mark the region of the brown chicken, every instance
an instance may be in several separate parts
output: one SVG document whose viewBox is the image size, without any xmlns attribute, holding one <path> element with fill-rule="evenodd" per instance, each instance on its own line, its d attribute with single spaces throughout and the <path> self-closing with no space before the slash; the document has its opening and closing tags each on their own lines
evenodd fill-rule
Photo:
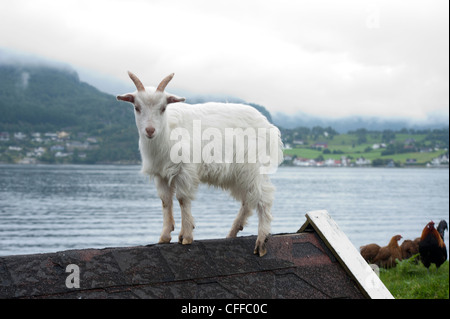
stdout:
<svg viewBox="0 0 450 319">
<path fill-rule="evenodd" d="M 413 240 L 404 240 L 400 247 L 402 252 L 402 259 L 408 259 L 414 255 L 418 254 L 419 252 L 419 247 L 418 242 L 420 241 L 416 240 L 412 241 Z"/>
<path fill-rule="evenodd" d="M 398 245 L 398 241 L 402 239 L 402 235 L 397 235 L 392 237 L 388 245 L 384 247 L 381 247 L 378 253 L 374 258 L 373 263 L 378 265 L 379 267 L 388 268 L 395 267 L 396 265 L 395 259 L 402 260 L 402 254 L 400 246 Z"/>
<path fill-rule="evenodd" d="M 374 258 L 375 258 L 378 253 L 380 249 L 380 246 L 377 244 L 374 243 L 370 244 L 363 246 L 360 247 L 360 253 L 363 258 L 369 263 L 373 263 Z"/>
<path fill-rule="evenodd" d="M 432 262 L 436 265 L 436 268 L 439 268 L 441 264 L 445 262 L 447 258 L 447 253 L 445 244 L 438 231 L 434 227 L 434 222 L 430 221 L 425 227 L 422 232 L 421 239 L 419 243 L 419 249 L 421 260 L 425 267 L 429 268 Z"/>
</svg>

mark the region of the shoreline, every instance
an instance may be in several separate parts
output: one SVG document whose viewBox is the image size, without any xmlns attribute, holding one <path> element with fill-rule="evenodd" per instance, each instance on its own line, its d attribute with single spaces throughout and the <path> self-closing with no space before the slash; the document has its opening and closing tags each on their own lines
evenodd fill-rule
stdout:
<svg viewBox="0 0 450 319">
<path fill-rule="evenodd" d="M 303 169 L 312 168 L 318 169 L 325 168 L 334 168 L 338 169 L 347 168 L 356 168 L 354 169 L 363 168 L 396 168 L 400 169 L 405 168 L 430 169 L 448 169 L 450 165 L 404 165 L 391 167 L 386 165 L 382 166 L 364 165 L 352 165 L 340 166 L 336 165 L 332 166 L 322 165 L 312 165 L 308 166 L 292 165 L 281 164 L 278 168 L 284 168 L 286 167 Z M 115 166 L 139 166 L 142 164 L 139 162 L 132 162 L 128 163 L 120 162 L 90 163 L 47 163 L 43 162 L 31 163 L 16 163 L 0 162 L 0 165 L 5 166 L 108 166 L 106 165 Z"/>
</svg>

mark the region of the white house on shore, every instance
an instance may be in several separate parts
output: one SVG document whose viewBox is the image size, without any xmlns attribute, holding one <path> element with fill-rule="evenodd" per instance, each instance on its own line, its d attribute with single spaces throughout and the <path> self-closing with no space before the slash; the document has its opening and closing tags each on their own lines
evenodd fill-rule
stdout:
<svg viewBox="0 0 450 319">
<path fill-rule="evenodd" d="M 371 165 L 371 160 L 367 159 L 363 158 L 365 157 L 361 157 L 357 159 L 356 158 L 355 164 L 358 166 L 362 166 Z"/>
</svg>

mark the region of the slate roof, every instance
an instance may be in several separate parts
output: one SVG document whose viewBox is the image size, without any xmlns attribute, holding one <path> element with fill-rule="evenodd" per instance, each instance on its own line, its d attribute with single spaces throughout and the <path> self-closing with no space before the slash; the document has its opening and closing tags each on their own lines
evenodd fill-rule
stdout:
<svg viewBox="0 0 450 319">
<path fill-rule="evenodd" d="M 336 254 L 314 228 L 306 224 L 301 233 L 273 235 L 267 243 L 268 254 L 261 258 L 252 254 L 256 237 L 252 236 L 229 239 L 197 240 L 192 245 L 168 244 L 158 244 L 146 246 L 115 248 L 71 250 L 54 253 L 0 257 L 0 298 L 178 298 L 257 298 L 365 298 L 370 297 Z M 66 266 L 74 264 L 79 267 L 80 288 L 67 288 L 66 281 L 71 272 L 66 272 Z"/>
</svg>

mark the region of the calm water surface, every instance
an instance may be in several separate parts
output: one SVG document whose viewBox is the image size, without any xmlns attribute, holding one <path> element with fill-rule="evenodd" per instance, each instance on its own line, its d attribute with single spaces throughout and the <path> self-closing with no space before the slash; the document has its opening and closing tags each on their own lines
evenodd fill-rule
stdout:
<svg viewBox="0 0 450 319">
<path fill-rule="evenodd" d="M 52 252 L 69 249 L 144 245 L 158 241 L 162 225 L 161 204 L 154 185 L 148 178 L 140 174 L 138 166 L 60 166 L 56 165 L 34 166 L 0 165 L 0 255 L 7 255 Z M 356 247 L 373 242 L 385 245 L 393 235 L 400 234 L 407 240 L 419 237 L 424 226 L 431 220 L 449 219 L 449 169 L 325 168 L 288 168 L 282 167 L 271 178 L 277 189 L 273 210 L 272 233 L 296 232 L 305 221 L 305 212 L 326 209 Z M 221 238 L 226 236 L 240 207 L 226 192 L 202 185 L 192 206 L 192 212 L 196 222 L 194 239 Z M 257 213 L 249 218 L 249 224 L 240 235 L 257 235 Z M 176 202 L 174 212 L 176 228 L 171 238 L 176 242 L 181 223 L 179 206 Z M 444 237 L 448 248 L 448 231 Z"/>
</svg>

